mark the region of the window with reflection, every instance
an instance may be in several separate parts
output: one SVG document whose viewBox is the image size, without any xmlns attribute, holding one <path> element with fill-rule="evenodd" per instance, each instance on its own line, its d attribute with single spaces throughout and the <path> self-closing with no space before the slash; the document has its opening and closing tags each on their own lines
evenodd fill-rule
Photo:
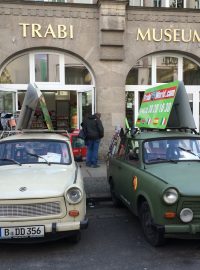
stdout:
<svg viewBox="0 0 200 270">
<path fill-rule="evenodd" d="M 185 85 L 199 85 L 200 83 L 200 68 L 197 64 L 190 60 L 186 58 L 183 58 L 183 80 Z"/>
<path fill-rule="evenodd" d="M 91 115 L 92 111 L 92 93 L 93 92 L 90 91 L 82 93 L 82 118 L 85 119 L 83 118 L 88 117 L 88 115 Z"/>
<path fill-rule="evenodd" d="M 15 111 L 15 104 L 14 100 L 15 98 L 15 94 L 14 92 L 0 91 L 0 112 L 11 112 Z M 14 108 L 13 106 L 14 104 Z"/>
<path fill-rule="evenodd" d="M 133 67 L 129 72 L 126 80 L 126 84 L 129 85 L 150 85 L 151 83 L 151 57 L 149 56 L 141 59 L 137 62 L 136 66 Z"/>
<path fill-rule="evenodd" d="M 178 79 L 178 58 L 169 56 L 157 56 L 156 60 L 157 66 L 157 83 L 166 83 L 174 81 Z"/>
<path fill-rule="evenodd" d="M 169 0 L 169 7 L 176 8 L 184 8 L 184 0 Z"/>
<path fill-rule="evenodd" d="M 29 76 L 29 59 L 28 54 L 19 57 L 15 59 L 11 62 L 2 70 L 0 78 L 0 83 L 5 84 L 18 84 L 27 83 L 30 81 Z"/>
<path fill-rule="evenodd" d="M 82 66 L 66 66 L 65 69 L 65 84 L 75 84 L 86 85 L 90 85 L 91 83 L 91 76 L 89 72 L 86 67 Z"/>
<path fill-rule="evenodd" d="M 70 55 L 65 55 L 64 62 L 65 60 L 65 84 L 72 84 L 88 85 L 92 84 L 92 78 L 90 73 L 86 67 L 76 58 Z"/>
<path fill-rule="evenodd" d="M 55 54 L 48 54 L 38 53 L 40 54 L 35 54 L 35 81 L 40 82 L 56 82 L 60 81 L 59 74 L 59 56 Z"/>
</svg>

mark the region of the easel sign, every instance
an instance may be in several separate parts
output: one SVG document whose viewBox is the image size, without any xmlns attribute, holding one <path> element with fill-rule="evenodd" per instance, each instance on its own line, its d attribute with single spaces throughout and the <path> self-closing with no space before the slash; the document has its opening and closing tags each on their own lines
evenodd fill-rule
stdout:
<svg viewBox="0 0 200 270">
<path fill-rule="evenodd" d="M 151 129 L 181 128 L 197 129 L 196 128 L 193 117 L 188 98 L 183 82 L 175 81 L 170 83 L 151 88 L 146 90 L 141 104 L 137 121 L 136 126 L 140 128 Z"/>
</svg>

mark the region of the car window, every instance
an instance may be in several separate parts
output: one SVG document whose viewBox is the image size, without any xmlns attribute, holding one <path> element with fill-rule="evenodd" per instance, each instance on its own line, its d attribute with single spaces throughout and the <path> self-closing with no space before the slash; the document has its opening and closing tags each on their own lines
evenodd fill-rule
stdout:
<svg viewBox="0 0 200 270">
<path fill-rule="evenodd" d="M 68 143 L 62 142 L 63 141 L 49 140 L 15 140 L 17 141 L 4 142 L 0 143 L 0 165 L 5 165 L 12 164 L 14 160 L 20 164 L 41 163 L 71 164 L 71 157 Z"/>
<path fill-rule="evenodd" d="M 139 143 L 138 141 L 133 139 L 129 139 L 127 142 L 125 154 L 126 161 L 127 160 L 134 162 L 138 162 L 139 158 Z"/>
<path fill-rule="evenodd" d="M 180 161 L 195 160 L 199 160 L 200 158 L 200 140 L 195 138 L 188 138 L 184 139 L 180 138 L 172 139 L 174 138 L 167 138 L 169 139 L 155 140 L 150 140 L 145 142 L 143 147 L 144 159 L 144 163 L 163 162 Z"/>
</svg>

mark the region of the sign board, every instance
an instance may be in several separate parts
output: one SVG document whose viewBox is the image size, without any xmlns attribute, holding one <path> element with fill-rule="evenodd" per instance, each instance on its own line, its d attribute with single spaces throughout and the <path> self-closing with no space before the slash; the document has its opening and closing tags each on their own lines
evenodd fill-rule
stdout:
<svg viewBox="0 0 200 270">
<path fill-rule="evenodd" d="M 17 127 L 16 127 L 18 130 L 31 128 L 32 120 L 37 106 L 39 101 L 39 103 L 43 113 L 46 124 L 49 130 L 53 130 L 53 126 L 51 120 L 45 101 L 44 97 L 42 93 L 36 85 L 29 84 L 27 89 L 20 113 L 19 118 L 17 122 Z"/>
<path fill-rule="evenodd" d="M 196 127 L 194 121 L 187 94 L 183 83 L 179 81 L 175 81 L 170 83 L 157 86 L 146 90 L 144 94 L 137 121 L 135 126 L 142 128 L 156 129 L 177 128 L 184 128 L 195 129 Z"/>
</svg>

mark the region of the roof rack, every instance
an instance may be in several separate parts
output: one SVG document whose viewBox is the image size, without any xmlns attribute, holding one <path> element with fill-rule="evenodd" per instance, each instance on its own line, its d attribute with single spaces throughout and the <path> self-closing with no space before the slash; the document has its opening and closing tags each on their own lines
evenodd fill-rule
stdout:
<svg viewBox="0 0 200 270">
<path fill-rule="evenodd" d="M 67 135 L 68 138 L 69 136 L 69 134 L 67 130 L 56 130 L 40 129 L 21 129 L 23 130 L 18 130 L 2 131 L 2 133 L 0 135 L 0 139 L 13 135 L 23 133 L 35 133 L 37 134 L 42 133 L 59 134 L 63 134 Z"/>
</svg>

